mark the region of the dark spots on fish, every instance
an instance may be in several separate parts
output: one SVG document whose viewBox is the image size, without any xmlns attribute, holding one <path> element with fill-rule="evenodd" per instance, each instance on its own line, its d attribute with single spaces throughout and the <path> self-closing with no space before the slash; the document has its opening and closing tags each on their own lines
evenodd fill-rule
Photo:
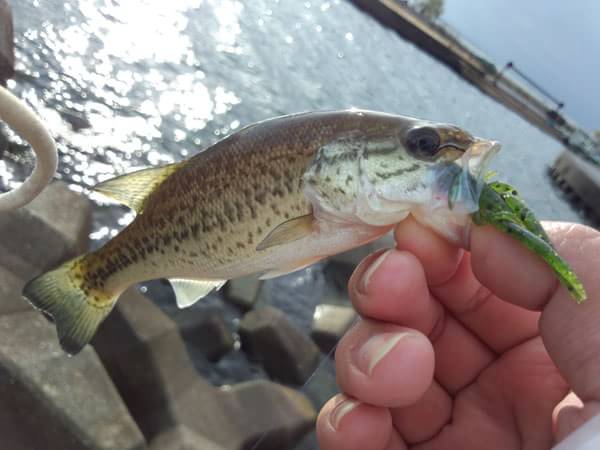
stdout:
<svg viewBox="0 0 600 450">
<path fill-rule="evenodd" d="M 384 180 L 388 179 L 392 177 L 400 176 L 406 173 L 414 172 L 420 168 L 420 165 L 415 163 L 415 164 L 405 168 L 400 168 L 394 171 L 390 172 L 375 172 L 375 175 L 380 179 Z"/>
<path fill-rule="evenodd" d="M 343 195 L 347 194 L 346 193 L 346 191 L 340 187 L 338 186 L 334 188 L 334 191 L 336 191 Z"/>
<path fill-rule="evenodd" d="M 266 227 L 269 228 L 271 227 L 271 219 L 269 218 L 267 218 L 265 222 Z"/>
<path fill-rule="evenodd" d="M 308 183 L 314 186 L 315 185 L 317 184 L 317 180 L 313 177 L 309 177 L 307 180 Z"/>
<path fill-rule="evenodd" d="M 234 223 L 236 219 L 236 214 L 235 209 L 229 202 L 225 202 L 223 206 L 225 215 L 229 221 L 229 222 Z"/>
<path fill-rule="evenodd" d="M 320 173 L 322 169 L 322 163 L 320 159 L 316 163 L 314 171 L 317 175 L 320 174 Z"/>
<path fill-rule="evenodd" d="M 273 196 L 277 197 L 284 198 L 284 191 L 278 186 L 276 186 L 272 191 Z"/>
<path fill-rule="evenodd" d="M 257 234 L 260 235 L 262 234 L 262 229 L 259 225 L 257 228 Z"/>
<path fill-rule="evenodd" d="M 218 243 L 221 243 L 219 244 L 223 243 L 223 238 L 221 236 L 217 236 L 217 239 Z"/>
<path fill-rule="evenodd" d="M 236 247 L 239 249 L 243 249 L 245 248 L 245 244 L 243 242 L 237 241 L 236 243 Z"/>
<path fill-rule="evenodd" d="M 366 153 L 375 156 L 384 156 L 389 155 L 393 153 L 397 150 L 396 147 L 392 146 L 389 146 L 385 147 L 381 147 L 370 150 Z"/>
<path fill-rule="evenodd" d="M 245 208 L 242 202 L 236 201 L 234 204 L 236 211 L 237 218 L 238 222 L 239 222 L 243 221 L 244 217 L 244 212 Z"/>
<path fill-rule="evenodd" d="M 278 205 L 275 203 L 271 203 L 270 206 L 271 210 L 276 214 L 274 215 L 281 216 L 281 212 Z"/>
<path fill-rule="evenodd" d="M 222 232 L 226 232 L 227 230 L 227 225 L 224 219 L 221 215 L 217 215 L 216 218 L 218 222 L 220 228 Z"/>
<path fill-rule="evenodd" d="M 194 258 L 199 257 L 199 254 L 197 252 L 191 251 L 190 250 L 189 255 L 190 257 Z"/>
<path fill-rule="evenodd" d="M 330 182 L 332 181 L 330 176 L 326 176 L 325 178 L 325 182 L 329 183 Z"/>
<path fill-rule="evenodd" d="M 280 173 L 272 167 L 269 167 L 269 168 L 268 172 L 272 179 L 276 181 L 279 181 L 281 177 L 281 173 Z"/>
<path fill-rule="evenodd" d="M 265 205 L 266 203 L 266 194 L 265 192 L 261 190 L 262 191 L 256 191 L 254 198 L 256 202 L 257 202 L 262 205 Z"/>
<path fill-rule="evenodd" d="M 287 219 L 291 218 L 290 217 L 290 214 L 287 212 L 284 213 L 284 218 Z"/>
<path fill-rule="evenodd" d="M 235 253 L 233 249 L 234 248 L 228 247 L 227 248 L 228 254 L 233 256 Z"/>
<path fill-rule="evenodd" d="M 294 192 L 294 183 L 291 176 L 289 177 L 286 176 L 284 183 L 284 185 L 288 193 L 291 194 Z"/>
<path fill-rule="evenodd" d="M 350 185 L 353 180 L 354 179 L 352 175 L 347 175 L 345 182 L 346 186 L 350 186 Z"/>
<path fill-rule="evenodd" d="M 337 167 L 336 172 L 336 174 L 338 177 L 341 173 L 341 167 Z"/>
<path fill-rule="evenodd" d="M 190 234 L 189 230 L 185 229 L 185 230 L 181 232 L 180 237 L 181 241 L 186 240 L 188 239 Z"/>
<path fill-rule="evenodd" d="M 167 235 L 163 237 L 163 245 L 165 246 L 169 246 L 172 240 L 172 237 L 168 235 Z"/>
<path fill-rule="evenodd" d="M 245 198 L 247 202 L 250 202 L 252 200 L 253 196 L 252 190 L 248 188 L 244 188 L 242 191 Z"/>
<path fill-rule="evenodd" d="M 199 234 L 199 231 L 200 227 L 198 223 L 195 223 L 191 225 L 190 230 L 191 232 L 193 237 L 197 238 Z"/>
<path fill-rule="evenodd" d="M 213 242 L 212 246 L 211 246 L 213 251 L 217 251 L 218 249 L 218 245 L 214 243 Z"/>
<path fill-rule="evenodd" d="M 177 254 L 180 250 L 180 247 L 178 245 L 174 245 L 173 249 Z"/>
<path fill-rule="evenodd" d="M 154 267 L 158 267 L 158 266 L 157 262 L 153 261 L 151 261 L 151 265 Z"/>
</svg>

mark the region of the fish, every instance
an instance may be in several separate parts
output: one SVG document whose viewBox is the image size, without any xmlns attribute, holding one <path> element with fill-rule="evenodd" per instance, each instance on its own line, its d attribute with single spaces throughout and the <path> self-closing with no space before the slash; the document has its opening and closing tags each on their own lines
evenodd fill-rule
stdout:
<svg viewBox="0 0 600 450">
<path fill-rule="evenodd" d="M 22 291 L 25 298 L 54 321 L 61 347 L 74 356 L 91 340 L 101 322 L 108 316 L 122 292 L 132 284 L 165 277 L 171 282 L 178 306 L 186 308 L 234 278 L 259 273 L 264 280 L 293 272 L 334 254 L 360 246 L 381 237 L 410 214 L 451 241 L 460 243 L 471 212 L 477 210 L 484 169 L 499 147 L 498 142 L 479 138 L 456 126 L 386 113 L 354 109 L 301 113 L 273 118 L 245 127 L 185 161 L 140 170 L 99 183 L 94 190 L 134 209 L 137 216 L 128 226 L 99 249 L 80 256 L 28 282 Z"/>
</svg>

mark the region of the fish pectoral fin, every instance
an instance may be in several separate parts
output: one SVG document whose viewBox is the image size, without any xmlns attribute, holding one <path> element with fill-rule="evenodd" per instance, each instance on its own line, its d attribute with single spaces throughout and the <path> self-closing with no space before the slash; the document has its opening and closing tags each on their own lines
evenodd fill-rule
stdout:
<svg viewBox="0 0 600 450">
<path fill-rule="evenodd" d="M 211 291 L 220 289 L 225 284 L 227 280 L 204 280 L 182 279 L 168 279 L 171 285 L 175 294 L 177 304 L 179 308 L 185 308 L 192 305 L 210 293 Z"/>
<path fill-rule="evenodd" d="M 315 220 L 313 214 L 309 214 L 285 221 L 274 228 L 256 248 L 259 251 L 267 249 L 271 247 L 295 241 L 311 234 L 315 228 Z"/>
<path fill-rule="evenodd" d="M 93 190 L 109 197 L 131 208 L 139 213 L 142 212 L 145 201 L 150 194 L 170 175 L 181 166 L 181 162 L 158 167 L 144 169 L 116 177 L 100 183 L 93 188 Z"/>
<path fill-rule="evenodd" d="M 298 261 L 294 264 L 289 266 L 271 270 L 264 273 L 258 278 L 261 280 L 265 280 L 288 274 L 305 268 L 311 265 L 324 258 L 324 256 L 312 256 L 314 257 L 307 258 L 303 260 Z"/>
</svg>

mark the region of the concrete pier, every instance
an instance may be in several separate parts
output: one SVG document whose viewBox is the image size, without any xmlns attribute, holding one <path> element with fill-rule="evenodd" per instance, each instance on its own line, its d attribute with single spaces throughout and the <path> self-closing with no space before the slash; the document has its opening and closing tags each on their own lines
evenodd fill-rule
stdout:
<svg viewBox="0 0 600 450">
<path fill-rule="evenodd" d="M 556 183 L 577 203 L 581 204 L 582 208 L 592 219 L 596 224 L 600 224 L 600 167 L 585 160 L 569 151 L 565 151 L 559 157 L 554 164 L 551 174 Z"/>
</svg>

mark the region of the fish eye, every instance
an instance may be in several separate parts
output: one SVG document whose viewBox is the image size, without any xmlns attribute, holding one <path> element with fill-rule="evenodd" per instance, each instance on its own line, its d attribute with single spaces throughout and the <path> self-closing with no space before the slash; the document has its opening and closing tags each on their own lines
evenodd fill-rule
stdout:
<svg viewBox="0 0 600 450">
<path fill-rule="evenodd" d="M 427 159 L 433 157 L 439 149 L 441 139 L 438 133 L 432 127 L 422 127 L 418 128 L 415 128 L 409 131 L 406 138 L 406 145 L 410 153 L 419 158 L 423 158 Z"/>
</svg>

